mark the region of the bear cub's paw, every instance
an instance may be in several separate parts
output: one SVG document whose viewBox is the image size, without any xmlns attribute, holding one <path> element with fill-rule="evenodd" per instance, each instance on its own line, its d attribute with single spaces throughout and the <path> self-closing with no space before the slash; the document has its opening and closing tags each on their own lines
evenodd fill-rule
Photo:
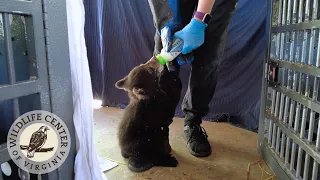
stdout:
<svg viewBox="0 0 320 180">
<path fill-rule="evenodd" d="M 122 151 L 121 150 L 121 154 L 124 158 L 128 159 L 126 158 L 129 158 L 129 155 Z"/>
<path fill-rule="evenodd" d="M 171 167 L 177 167 L 178 163 L 178 162 L 175 157 L 173 157 L 170 155 L 164 155 L 160 157 L 158 157 L 158 158 L 154 160 L 153 164 L 155 165 L 153 166 Z"/>
<path fill-rule="evenodd" d="M 134 157 L 129 157 L 128 164 L 128 168 L 133 171 L 136 172 L 141 172 L 151 169 L 153 166 L 152 162 L 147 159 L 140 158 Z"/>
</svg>

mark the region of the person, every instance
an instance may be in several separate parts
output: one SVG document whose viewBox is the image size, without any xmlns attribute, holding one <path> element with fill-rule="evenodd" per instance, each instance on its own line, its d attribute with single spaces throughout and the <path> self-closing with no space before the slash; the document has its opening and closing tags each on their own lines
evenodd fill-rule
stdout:
<svg viewBox="0 0 320 180">
<path fill-rule="evenodd" d="M 209 112 L 209 104 L 213 96 L 217 82 L 219 70 L 219 65 L 222 58 L 227 36 L 227 28 L 232 17 L 235 11 L 238 0 L 148 0 L 156 30 L 155 39 L 154 55 L 159 54 L 162 49 L 169 51 L 172 43 L 172 38 L 181 38 L 184 42 L 181 54 L 173 61 L 165 66 L 163 73 L 170 72 L 170 69 L 175 69 L 175 73 L 179 74 L 179 65 L 177 62 L 191 63 L 191 73 L 189 79 L 188 88 L 182 103 L 182 110 L 185 114 L 184 125 L 184 137 L 187 142 L 187 146 L 190 153 L 197 157 L 205 157 L 210 155 L 212 151 L 211 146 L 207 139 L 209 137 L 201 125 L 202 119 Z M 164 125 L 164 133 L 168 134 L 169 130 L 168 126 L 172 123 L 172 119 Z M 164 142 L 169 143 L 168 135 L 165 136 Z M 172 113 L 172 118 L 175 116 Z"/>
</svg>

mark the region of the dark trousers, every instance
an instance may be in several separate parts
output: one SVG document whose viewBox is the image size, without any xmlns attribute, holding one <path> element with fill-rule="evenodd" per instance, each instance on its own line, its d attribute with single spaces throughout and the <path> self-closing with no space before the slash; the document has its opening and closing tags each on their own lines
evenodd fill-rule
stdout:
<svg viewBox="0 0 320 180">
<path fill-rule="evenodd" d="M 191 73 L 189 79 L 188 88 L 182 104 L 182 109 L 185 114 L 185 125 L 201 124 L 202 118 L 209 112 L 209 104 L 212 99 L 217 83 L 218 78 L 220 61 L 222 58 L 227 36 L 227 28 L 236 8 L 237 0 L 216 0 L 211 13 L 212 18 L 205 32 L 205 40 L 203 45 L 193 51 L 194 59 L 191 69 Z M 187 25 L 190 21 L 197 6 L 197 1 L 185 0 L 180 0 L 180 13 L 182 20 L 183 26 Z M 162 48 L 161 39 L 156 31 L 155 38 L 155 48 L 154 53 L 158 55 Z M 179 72 L 179 67 L 176 71 Z"/>
</svg>

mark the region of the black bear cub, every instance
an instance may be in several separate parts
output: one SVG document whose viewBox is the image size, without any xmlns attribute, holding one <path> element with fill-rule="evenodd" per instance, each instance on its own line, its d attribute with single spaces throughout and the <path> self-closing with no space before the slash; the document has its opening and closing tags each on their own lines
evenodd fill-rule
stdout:
<svg viewBox="0 0 320 180">
<path fill-rule="evenodd" d="M 169 144 L 169 129 L 166 123 L 172 121 L 175 111 L 175 109 L 179 101 L 182 85 L 177 72 L 169 72 L 166 67 L 161 66 L 153 56 L 149 61 L 134 68 L 130 72 L 127 76 L 115 83 L 115 86 L 119 89 L 125 90 L 128 94 L 130 101 L 126 108 L 122 119 L 120 123 L 118 134 L 122 157 L 128 158 L 128 167 L 133 171 L 139 172 L 147 170 L 154 166 L 171 167 L 176 167 L 178 162 L 175 158 L 171 156 L 171 147 Z"/>
</svg>

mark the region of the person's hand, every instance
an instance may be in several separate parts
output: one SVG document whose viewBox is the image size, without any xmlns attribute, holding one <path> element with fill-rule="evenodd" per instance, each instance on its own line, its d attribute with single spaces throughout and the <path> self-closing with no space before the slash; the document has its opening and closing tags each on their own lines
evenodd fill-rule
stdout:
<svg viewBox="0 0 320 180">
<path fill-rule="evenodd" d="M 188 25 L 183 28 L 182 30 L 178 31 L 174 34 L 174 38 L 178 38 L 182 39 L 184 43 L 183 44 L 182 54 L 187 54 L 194 50 L 200 46 L 204 43 L 204 39 L 205 29 L 207 26 L 206 24 L 197 20 L 193 18 Z"/>
<path fill-rule="evenodd" d="M 175 32 L 182 29 L 182 26 L 180 14 L 180 7 L 179 9 L 180 4 L 179 0 L 168 0 L 170 6 L 171 12 L 172 17 L 171 18 L 167 24 L 159 30 L 159 36 L 160 34 L 163 50 L 163 51 L 168 52 L 171 50 L 172 46 L 173 36 Z M 192 63 L 194 59 L 192 53 L 190 53 L 186 55 L 180 54 L 176 59 L 176 63 L 174 62 L 169 62 L 165 65 L 168 67 L 169 71 L 175 71 L 175 64 L 181 65 L 188 64 Z"/>
<path fill-rule="evenodd" d="M 168 52 L 170 51 L 172 47 L 173 37 L 173 32 L 172 34 L 173 29 L 168 26 L 165 26 L 161 31 L 161 38 L 163 49 L 163 51 Z M 180 54 L 176 59 L 177 64 L 181 66 L 185 64 L 190 64 L 194 61 L 193 52 L 186 54 Z M 173 62 L 169 62 L 166 64 L 170 72 L 171 71 L 175 71 L 175 66 Z"/>
</svg>

